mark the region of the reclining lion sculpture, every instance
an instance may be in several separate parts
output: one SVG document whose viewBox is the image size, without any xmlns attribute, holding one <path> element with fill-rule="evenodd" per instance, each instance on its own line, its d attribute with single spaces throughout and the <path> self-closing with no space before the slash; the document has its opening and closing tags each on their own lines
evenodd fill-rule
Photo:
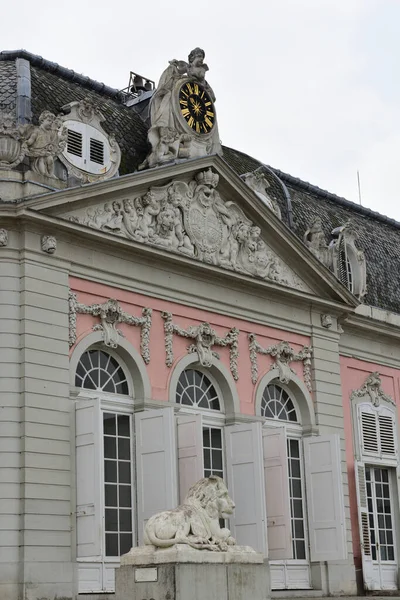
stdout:
<svg viewBox="0 0 400 600">
<path fill-rule="evenodd" d="M 144 543 L 160 548 L 165 548 L 178 544 L 186 544 L 194 548 L 215 551 L 227 551 L 228 547 L 237 544 L 228 528 L 221 528 L 219 521 L 223 516 L 232 514 L 235 506 L 222 479 L 217 476 L 211 476 L 200 480 L 190 488 L 183 504 L 172 510 L 165 511 L 152 516 L 146 523 L 144 534 Z"/>
</svg>

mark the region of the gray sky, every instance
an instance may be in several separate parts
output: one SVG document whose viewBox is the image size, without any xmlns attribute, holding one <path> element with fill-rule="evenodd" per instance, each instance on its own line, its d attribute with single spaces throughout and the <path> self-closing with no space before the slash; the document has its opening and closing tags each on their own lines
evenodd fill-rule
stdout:
<svg viewBox="0 0 400 600">
<path fill-rule="evenodd" d="M 173 3 L 161 0 L 136 1 L 72 0 L 66 2 L 18 0 L 19 20 L 11 16 L 1 35 L 2 50 L 22 48 L 117 88 L 127 87 L 130 69 L 157 81 L 170 58 L 185 59 L 194 46 L 203 46 L 210 70 L 207 79 L 215 91 L 220 134 L 223 144 L 239 149 L 273 166 L 358 203 L 357 168 L 360 172 L 363 205 L 400 220 L 400 203 L 397 182 L 400 157 L 400 2 L 395 0 L 207 0 Z"/>
</svg>

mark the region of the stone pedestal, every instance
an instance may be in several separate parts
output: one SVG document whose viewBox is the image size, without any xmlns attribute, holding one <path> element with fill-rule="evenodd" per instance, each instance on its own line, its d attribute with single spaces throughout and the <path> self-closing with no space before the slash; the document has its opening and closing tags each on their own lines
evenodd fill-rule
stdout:
<svg viewBox="0 0 400 600">
<path fill-rule="evenodd" d="M 180 544 L 167 549 L 157 549 L 151 546 L 134 548 L 127 554 L 121 557 L 121 567 L 116 570 L 116 600 L 267 600 L 270 596 L 270 587 L 269 570 L 263 555 L 255 552 L 250 547 L 234 547 L 226 552 L 212 552 L 205 550 L 195 550 L 184 544 Z"/>
</svg>

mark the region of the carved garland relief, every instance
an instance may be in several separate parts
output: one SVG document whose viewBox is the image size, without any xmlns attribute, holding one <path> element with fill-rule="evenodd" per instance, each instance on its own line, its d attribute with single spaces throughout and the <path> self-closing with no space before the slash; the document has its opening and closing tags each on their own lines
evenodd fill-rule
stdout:
<svg viewBox="0 0 400 600">
<path fill-rule="evenodd" d="M 150 188 L 144 196 L 106 203 L 99 207 L 93 207 L 65 216 L 69 220 L 92 228 L 147 244 L 159 247 L 191 257 L 205 263 L 211 264 L 297 289 L 305 289 L 304 284 L 270 249 L 262 238 L 260 228 L 248 219 L 238 205 L 231 201 L 224 201 L 217 190 L 219 176 L 210 169 L 198 173 L 193 180 L 188 183 L 181 181 L 174 181 L 164 186 Z"/>
<path fill-rule="evenodd" d="M 171 367 L 174 361 L 173 346 L 173 334 L 193 340 L 193 343 L 186 347 L 189 353 L 197 352 L 201 365 L 205 367 L 212 367 L 214 357 L 219 359 L 219 354 L 213 350 L 213 346 L 229 347 L 230 353 L 230 367 L 232 375 L 235 381 L 239 379 L 238 368 L 238 343 L 239 329 L 233 328 L 223 337 L 219 337 L 209 323 L 204 322 L 197 326 L 190 326 L 186 329 L 181 328 L 176 324 L 172 322 L 172 314 L 169 312 L 162 312 L 161 314 L 164 321 L 166 360 L 167 367 Z"/>
<path fill-rule="evenodd" d="M 141 342 L 140 346 L 141 354 L 145 364 L 149 364 L 150 360 L 149 338 L 152 321 L 152 309 L 145 306 L 142 310 L 142 317 L 136 317 L 123 311 L 117 300 L 110 299 L 102 304 L 96 304 L 88 305 L 78 302 L 76 294 L 70 290 L 69 295 L 69 346 L 72 347 L 76 341 L 77 314 L 89 314 L 100 318 L 100 323 L 93 326 L 93 331 L 102 331 L 103 342 L 107 347 L 117 348 L 119 344 L 119 337 L 125 335 L 116 325 L 123 323 L 141 327 Z M 235 381 L 239 380 L 238 361 L 239 353 L 238 349 L 239 331 L 236 327 L 231 328 L 223 338 L 219 336 L 209 323 L 205 322 L 198 325 L 192 325 L 184 329 L 172 321 L 172 313 L 165 311 L 160 313 L 164 322 L 164 339 L 166 355 L 166 366 L 171 367 L 174 361 L 173 344 L 173 336 L 177 335 L 193 341 L 187 348 L 188 353 L 197 353 L 201 365 L 207 368 L 211 367 L 215 359 L 220 359 L 219 355 L 212 347 L 229 347 L 230 370 Z M 270 369 L 277 369 L 279 380 L 283 383 L 289 383 L 294 373 L 290 365 L 293 361 L 303 361 L 304 380 L 307 387 L 311 392 L 311 362 L 312 350 L 311 346 L 305 346 L 297 353 L 285 340 L 264 349 L 257 341 L 254 333 L 248 333 L 252 381 L 254 385 L 258 379 L 258 354 L 269 355 L 275 359 Z M 369 379 L 377 376 L 379 385 L 374 397 L 381 397 L 393 403 L 391 399 L 385 396 L 380 387 L 379 374 L 373 373 L 360 390 L 353 393 L 352 397 L 370 394 Z M 376 384 L 376 377 L 372 382 Z M 371 389 L 376 390 L 376 385 Z"/>
<path fill-rule="evenodd" d="M 116 327 L 118 324 L 123 323 L 141 328 L 141 342 L 140 346 L 141 354 L 145 364 L 149 364 L 150 360 L 149 337 L 152 320 L 152 309 L 144 307 L 142 310 L 142 317 L 136 317 L 123 311 L 117 300 L 111 299 L 102 304 L 98 304 L 86 305 L 77 301 L 76 294 L 70 290 L 69 297 L 69 343 L 70 347 L 76 343 L 76 314 L 89 314 L 100 318 L 100 323 L 93 326 L 93 331 L 102 331 L 104 345 L 114 348 L 118 347 L 119 337 L 124 335 L 122 331 Z"/>
<path fill-rule="evenodd" d="M 276 368 L 278 372 L 278 377 L 281 382 L 286 384 L 290 382 L 294 373 L 290 366 L 291 362 L 299 361 L 303 361 L 303 367 L 304 381 L 309 391 L 312 391 L 311 380 L 311 366 L 312 348 L 309 346 L 304 346 L 297 354 L 287 341 L 282 341 L 277 344 L 264 348 L 257 342 L 255 333 L 248 334 L 252 379 L 253 385 L 257 382 L 259 373 L 258 370 L 258 363 L 257 354 L 265 355 L 269 355 L 274 358 L 274 362 L 271 366 L 271 370 Z"/>
</svg>

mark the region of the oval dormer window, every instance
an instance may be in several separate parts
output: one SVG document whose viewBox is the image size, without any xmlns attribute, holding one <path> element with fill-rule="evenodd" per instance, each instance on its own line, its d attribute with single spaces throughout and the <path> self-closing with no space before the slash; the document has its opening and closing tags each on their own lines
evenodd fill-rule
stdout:
<svg viewBox="0 0 400 600">
<path fill-rule="evenodd" d="M 98 175 L 107 173 L 110 169 L 112 165 L 110 154 L 110 146 L 107 137 L 97 129 L 88 124 L 72 120 L 67 120 L 63 123 L 67 130 L 67 143 L 63 153 L 65 159 L 77 168 L 88 173 Z"/>
</svg>

